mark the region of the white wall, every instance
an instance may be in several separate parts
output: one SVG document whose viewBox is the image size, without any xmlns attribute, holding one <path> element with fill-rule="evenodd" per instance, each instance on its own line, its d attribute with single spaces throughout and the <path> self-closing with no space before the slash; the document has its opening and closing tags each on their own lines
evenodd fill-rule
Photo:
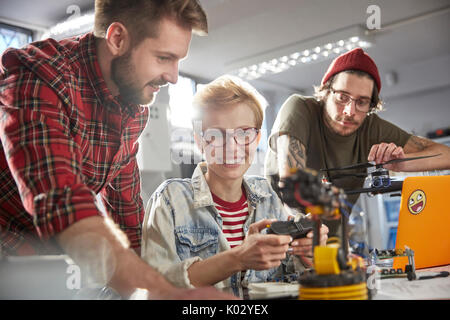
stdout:
<svg viewBox="0 0 450 320">
<path fill-rule="evenodd" d="M 442 128 L 450 127 L 450 55 L 449 55 L 420 62 L 398 70 L 398 83 L 391 87 L 387 87 L 384 91 L 386 106 L 386 111 L 380 113 L 380 116 L 413 133 L 418 135 L 425 136 L 427 132 Z"/>
<path fill-rule="evenodd" d="M 450 86 L 430 90 L 415 92 L 408 95 L 387 100 L 389 103 L 385 111 L 380 113 L 381 117 L 392 122 L 405 130 L 417 135 L 426 136 L 426 133 L 437 129 L 450 127 L 450 108 L 449 104 L 450 98 Z"/>
</svg>

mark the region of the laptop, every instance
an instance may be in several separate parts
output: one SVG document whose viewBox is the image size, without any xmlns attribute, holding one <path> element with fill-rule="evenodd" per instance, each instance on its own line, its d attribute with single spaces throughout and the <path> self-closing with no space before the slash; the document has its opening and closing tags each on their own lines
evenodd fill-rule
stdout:
<svg viewBox="0 0 450 320">
<path fill-rule="evenodd" d="M 450 265 L 450 175 L 445 176 L 432 176 L 406 177 L 403 183 L 396 242 L 396 249 L 404 249 L 405 245 L 414 251 L 415 265 L 416 269 L 446 265 Z M 407 258 L 403 257 L 394 259 L 394 268 L 404 268 L 407 262 Z"/>
</svg>

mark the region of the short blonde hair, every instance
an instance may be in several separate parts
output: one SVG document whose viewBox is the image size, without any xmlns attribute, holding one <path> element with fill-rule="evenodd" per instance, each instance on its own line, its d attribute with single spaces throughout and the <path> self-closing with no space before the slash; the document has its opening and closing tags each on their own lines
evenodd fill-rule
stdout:
<svg viewBox="0 0 450 320">
<path fill-rule="evenodd" d="M 200 121 L 203 119 L 203 115 L 206 109 L 211 108 L 217 109 L 242 103 L 248 105 L 254 113 L 256 122 L 256 128 L 261 129 L 264 117 L 264 110 L 267 105 L 267 103 L 265 99 L 253 86 L 237 77 L 229 75 L 224 75 L 207 84 L 196 93 L 193 99 L 193 106 L 194 114 L 193 121 Z"/>
</svg>

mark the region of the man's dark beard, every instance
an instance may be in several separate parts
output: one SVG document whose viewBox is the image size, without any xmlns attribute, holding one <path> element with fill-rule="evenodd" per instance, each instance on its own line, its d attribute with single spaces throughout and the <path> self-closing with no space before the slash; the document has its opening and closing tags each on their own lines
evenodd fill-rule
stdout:
<svg viewBox="0 0 450 320">
<path fill-rule="evenodd" d="M 349 136 L 353 134 L 360 126 L 359 124 L 358 128 L 351 132 L 346 134 L 343 134 L 335 129 L 332 125 L 331 123 L 338 121 L 343 121 L 343 120 L 351 122 L 357 125 L 357 124 L 352 118 L 348 119 L 350 118 L 341 117 L 343 118 L 338 117 L 338 116 L 333 119 L 328 113 L 326 109 L 324 107 L 323 112 L 323 120 L 326 126 L 334 133 L 340 136 Z"/>
<path fill-rule="evenodd" d="M 123 101 L 134 104 L 143 104 L 141 105 L 150 104 L 154 99 L 154 94 L 150 101 L 148 101 L 144 98 L 142 93 L 143 89 L 138 86 L 135 82 L 133 76 L 135 72 L 134 68 L 131 63 L 131 49 L 122 56 L 113 59 L 111 65 L 111 75 L 112 79 L 118 87 L 121 98 Z"/>
</svg>

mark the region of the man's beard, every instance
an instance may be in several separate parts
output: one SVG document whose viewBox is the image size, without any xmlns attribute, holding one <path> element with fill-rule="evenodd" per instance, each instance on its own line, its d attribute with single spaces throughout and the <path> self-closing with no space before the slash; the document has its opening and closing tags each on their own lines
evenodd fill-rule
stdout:
<svg viewBox="0 0 450 320">
<path fill-rule="evenodd" d="M 360 124 L 356 121 L 355 121 L 353 117 L 347 117 L 344 115 L 335 115 L 333 118 L 330 114 L 329 115 L 327 110 L 324 110 L 325 124 L 336 134 L 340 136 L 349 136 L 353 134 L 360 126 L 362 124 Z M 341 124 L 337 122 L 349 122 L 355 125 L 355 127 L 354 128 L 350 130 L 349 128 L 345 129 L 340 128 Z"/>
<path fill-rule="evenodd" d="M 148 85 L 155 87 L 163 86 L 168 83 L 161 79 L 149 82 L 144 86 L 139 86 L 135 77 L 136 71 L 131 61 L 131 49 L 122 56 L 113 59 L 111 65 L 111 75 L 112 79 L 118 88 L 122 100 L 128 103 L 146 105 L 153 103 L 154 101 L 155 94 L 152 94 L 150 98 L 144 97 L 144 88 Z"/>
<path fill-rule="evenodd" d="M 358 124 L 354 119 L 353 117 L 346 117 L 342 115 L 341 116 L 337 115 L 336 115 L 334 120 L 340 122 L 348 122 L 353 124 L 357 126 L 358 126 Z"/>
</svg>

